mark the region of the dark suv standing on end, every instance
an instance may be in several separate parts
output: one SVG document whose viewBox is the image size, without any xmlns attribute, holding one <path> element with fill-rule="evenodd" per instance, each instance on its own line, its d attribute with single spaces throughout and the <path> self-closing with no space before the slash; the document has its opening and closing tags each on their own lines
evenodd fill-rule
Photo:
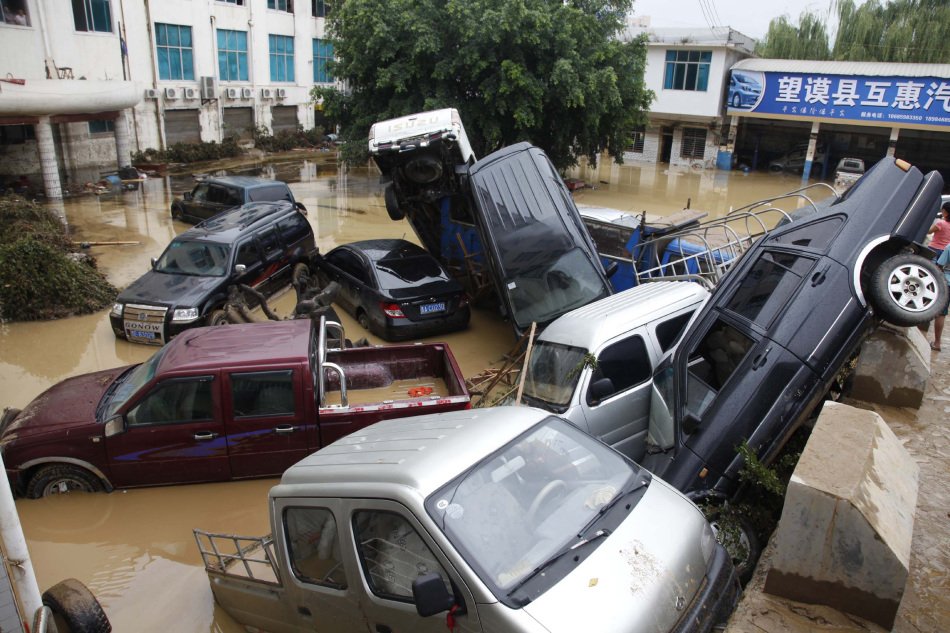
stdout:
<svg viewBox="0 0 950 633">
<path fill-rule="evenodd" d="M 196 326 L 221 324 L 227 322 L 223 309 L 230 285 L 245 284 L 268 296 L 288 286 L 293 279 L 309 274 L 317 250 L 311 226 L 302 213 L 290 202 L 255 202 L 224 212 L 178 235 L 153 264 L 152 269 L 119 294 L 110 314 L 112 329 L 117 337 L 138 342 L 161 345 L 185 329 Z"/>
<path fill-rule="evenodd" d="M 251 202 L 287 201 L 306 213 L 304 205 L 296 201 L 288 186 L 285 182 L 256 177 L 240 176 L 221 176 L 205 179 L 198 183 L 191 192 L 184 194 L 182 199 L 176 199 L 171 206 L 171 214 L 174 219 L 190 222 L 198 222 L 209 218 L 223 211 Z"/>
</svg>

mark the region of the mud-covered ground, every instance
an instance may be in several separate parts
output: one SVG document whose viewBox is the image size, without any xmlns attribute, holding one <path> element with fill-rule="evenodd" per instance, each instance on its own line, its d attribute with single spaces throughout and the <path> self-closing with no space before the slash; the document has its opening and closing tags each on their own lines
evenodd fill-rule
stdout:
<svg viewBox="0 0 950 633">
<path fill-rule="evenodd" d="M 242 534 L 268 533 L 266 496 L 275 479 L 231 483 L 157 488 L 17 502 L 41 590 L 71 576 L 87 584 L 100 599 L 117 632 L 195 632 L 234 633 L 243 630 L 215 606 L 192 534 L 193 528 Z M 937 363 L 937 379 L 923 411 L 915 416 L 902 412 L 898 432 L 921 463 L 922 483 L 912 576 L 920 580 L 909 589 L 899 631 L 950 631 L 948 576 L 947 518 L 950 445 L 946 423 L 950 390 L 944 363 Z M 0 406 L 22 407 L 50 385 L 73 375 L 146 360 L 155 348 L 115 340 L 105 311 L 53 322 L 0 323 Z M 77 241 L 96 242 L 132 241 L 131 245 L 95 246 L 90 249 L 113 284 L 121 288 L 140 276 L 173 236 L 189 227 L 170 218 L 170 198 L 194 186 L 190 173 L 147 180 L 139 191 L 103 196 L 83 196 L 55 205 L 64 215 Z M 263 174 L 289 181 L 296 197 L 305 204 L 323 253 L 340 243 L 374 237 L 415 237 L 407 222 L 391 222 L 385 210 L 376 174 L 367 169 L 340 170 L 327 154 L 295 152 L 260 164 L 228 164 L 230 173 Z M 755 200 L 798 188 L 800 179 L 786 175 L 678 171 L 652 166 L 601 167 L 576 173 L 595 186 L 575 193 L 578 203 L 665 214 L 689 205 L 716 216 Z M 491 310 L 476 310 L 468 331 L 436 338 L 448 341 L 467 377 L 499 363 L 516 342 L 510 327 Z M 343 315 L 348 337 L 358 338 L 364 334 L 352 320 Z M 275 302 L 279 313 L 286 314 L 292 309 L 289 293 Z M 213 173 L 225 166 L 217 165 L 193 170 Z M 774 632 L 781 628 L 751 628 Z"/>
</svg>

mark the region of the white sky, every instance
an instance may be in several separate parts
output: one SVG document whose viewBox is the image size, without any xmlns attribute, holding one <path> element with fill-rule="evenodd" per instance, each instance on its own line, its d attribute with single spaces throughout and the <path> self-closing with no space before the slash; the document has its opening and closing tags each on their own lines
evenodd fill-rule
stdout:
<svg viewBox="0 0 950 633">
<path fill-rule="evenodd" d="M 702 28 L 710 26 L 703 13 L 713 13 L 712 26 L 729 26 L 746 35 L 761 40 L 767 32 L 770 20 L 785 14 L 793 24 L 797 24 L 800 14 L 806 10 L 827 18 L 832 0 L 633 0 L 633 16 L 651 16 L 650 26 L 654 28 Z M 863 4 L 860 0 L 856 4 Z"/>
</svg>

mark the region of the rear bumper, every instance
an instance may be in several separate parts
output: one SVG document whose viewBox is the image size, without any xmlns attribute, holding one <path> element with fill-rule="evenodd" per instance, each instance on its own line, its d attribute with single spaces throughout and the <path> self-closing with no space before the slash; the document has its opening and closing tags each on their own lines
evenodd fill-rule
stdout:
<svg viewBox="0 0 950 633">
<path fill-rule="evenodd" d="M 466 306 L 446 318 L 442 318 L 413 321 L 407 318 L 397 319 L 386 318 L 386 339 L 391 341 L 415 339 L 433 335 L 451 332 L 466 328 L 470 320 L 470 308 Z"/>
<path fill-rule="evenodd" d="M 676 626 L 672 629 L 672 633 L 706 633 L 726 622 L 734 610 L 741 592 L 739 580 L 730 556 L 722 546 L 717 544 L 713 558 L 708 568 L 704 586 L 699 591 Z"/>
</svg>

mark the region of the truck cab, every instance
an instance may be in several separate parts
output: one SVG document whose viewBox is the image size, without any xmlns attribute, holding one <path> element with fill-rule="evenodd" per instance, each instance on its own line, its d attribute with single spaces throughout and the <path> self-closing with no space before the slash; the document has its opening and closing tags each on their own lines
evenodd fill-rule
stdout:
<svg viewBox="0 0 950 633">
<path fill-rule="evenodd" d="M 470 632 L 574 632 L 585 629 L 610 632 L 710 631 L 727 618 L 737 600 L 738 586 L 732 563 L 699 510 L 683 496 L 644 469 L 556 416 L 528 407 L 499 407 L 381 422 L 333 443 L 290 468 L 268 496 L 273 535 L 254 538 L 194 531 L 217 603 L 248 630 L 288 633 L 318 630 L 351 633 L 372 631 L 438 633 L 448 630 Z"/>
<path fill-rule="evenodd" d="M 528 363 L 522 402 L 558 414 L 632 459 L 639 460 L 645 453 L 652 389 L 652 374 L 661 357 L 674 347 L 687 323 L 710 295 L 698 283 L 665 281 L 645 284 L 590 304 L 561 316 L 545 329 L 536 340 Z"/>
</svg>

